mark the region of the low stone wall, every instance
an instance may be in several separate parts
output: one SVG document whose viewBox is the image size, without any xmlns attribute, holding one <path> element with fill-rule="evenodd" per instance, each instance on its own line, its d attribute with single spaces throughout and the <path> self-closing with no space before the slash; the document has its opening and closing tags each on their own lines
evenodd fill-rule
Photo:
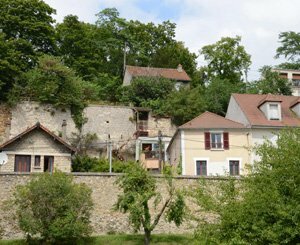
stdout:
<svg viewBox="0 0 300 245">
<path fill-rule="evenodd" d="M 112 233 L 133 233 L 128 223 L 127 215 L 113 210 L 113 206 L 116 201 L 120 191 L 115 184 L 116 179 L 118 178 L 119 174 L 79 173 L 73 173 L 75 182 L 87 184 L 92 190 L 92 196 L 94 203 L 94 208 L 91 220 L 94 231 L 94 235 Z M 0 224 L 4 229 L 4 238 L 7 239 L 24 237 L 24 236 L 17 226 L 17 222 L 14 216 L 14 210 L 13 205 L 8 202 L 13 196 L 14 191 L 17 185 L 23 185 L 35 176 L 31 174 L 0 173 L 0 201 L 1 205 L 0 214 Z M 154 232 L 155 233 L 192 233 L 195 226 L 192 221 L 187 221 L 179 227 L 176 227 L 173 223 L 169 224 L 162 217 Z M 196 177 L 175 177 L 175 186 L 181 189 L 196 186 L 198 178 Z M 159 192 L 162 194 L 163 201 L 166 196 L 167 190 L 164 182 L 165 180 L 159 176 L 157 176 Z M 187 203 L 191 212 L 194 212 L 197 208 L 192 202 L 188 200 Z M 216 179 L 210 179 L 213 181 Z"/>
</svg>

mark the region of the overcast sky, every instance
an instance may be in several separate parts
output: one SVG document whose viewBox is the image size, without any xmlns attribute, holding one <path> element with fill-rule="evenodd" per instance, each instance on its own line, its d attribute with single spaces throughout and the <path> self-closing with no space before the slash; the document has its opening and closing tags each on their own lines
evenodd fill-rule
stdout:
<svg viewBox="0 0 300 245">
<path fill-rule="evenodd" d="M 70 14 L 77 15 L 80 20 L 87 22 L 94 23 L 96 19 L 95 14 L 108 7 L 116 7 L 122 18 L 138 20 L 144 22 L 150 22 L 159 23 L 165 20 L 170 20 L 177 24 L 176 33 L 176 39 L 184 42 L 187 47 L 198 55 L 202 46 L 214 43 L 224 36 L 234 36 L 238 35 L 242 37 L 242 43 L 245 47 L 246 51 L 251 55 L 252 65 L 249 74 L 249 81 L 259 77 L 258 69 L 264 65 L 273 65 L 281 63 L 284 59 L 278 60 L 274 59 L 276 49 L 279 45 L 278 40 L 278 33 L 285 31 L 298 31 L 297 27 L 300 27 L 300 20 L 299 16 L 300 4 L 300 0 L 43 0 L 57 10 L 56 21 L 61 22 L 64 16 Z M 202 57 L 199 57 L 198 64 L 200 66 L 205 64 Z"/>
</svg>

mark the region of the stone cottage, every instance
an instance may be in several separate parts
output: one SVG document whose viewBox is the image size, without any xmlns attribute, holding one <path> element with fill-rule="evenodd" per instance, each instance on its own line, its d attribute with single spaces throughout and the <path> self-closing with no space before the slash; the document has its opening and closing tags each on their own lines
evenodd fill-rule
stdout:
<svg viewBox="0 0 300 245">
<path fill-rule="evenodd" d="M 53 133 L 48 129 L 39 123 L 36 123 L 35 125 L 27 129 L 4 143 L 0 147 L 1 157 L 5 160 L 0 163 L 0 172 L 51 172 L 57 169 L 64 172 L 71 172 L 71 157 L 75 150 L 74 148 L 64 141 L 64 140 Z"/>
</svg>

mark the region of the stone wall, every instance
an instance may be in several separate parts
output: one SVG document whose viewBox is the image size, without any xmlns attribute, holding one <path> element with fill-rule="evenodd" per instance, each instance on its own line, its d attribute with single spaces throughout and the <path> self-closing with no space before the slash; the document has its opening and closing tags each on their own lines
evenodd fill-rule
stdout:
<svg viewBox="0 0 300 245">
<path fill-rule="evenodd" d="M 19 134 L 28 128 L 39 122 L 51 131 L 58 135 L 62 132 L 62 124 L 65 119 L 67 124 L 66 129 L 66 134 L 67 138 L 72 138 L 74 133 L 78 132 L 77 131 L 75 124 L 72 118 L 70 110 L 66 109 L 56 109 L 50 105 L 43 105 L 36 102 L 24 102 L 17 104 L 12 110 L 11 126 L 9 139 Z"/>
<path fill-rule="evenodd" d="M 135 141 L 136 124 L 134 120 L 134 114 L 133 110 L 129 107 L 121 106 L 97 105 L 90 105 L 84 109 L 84 115 L 87 119 L 86 125 L 84 123 L 82 130 L 83 134 L 91 133 L 91 134 L 95 133 L 98 138 L 94 145 L 95 145 L 106 150 L 107 144 L 105 143 L 109 140 L 108 135 L 110 136 L 110 139 L 113 143 L 113 149 L 119 148 L 126 149 L 133 148 Z"/>
<path fill-rule="evenodd" d="M 92 196 L 94 204 L 94 208 L 91 220 L 94 231 L 94 235 L 105 234 L 113 232 L 120 233 L 131 233 L 132 231 L 128 223 L 127 215 L 121 213 L 113 210 L 112 208 L 117 199 L 118 195 L 121 192 L 115 184 L 118 174 L 105 174 L 73 173 L 75 182 L 87 184 L 92 190 Z M 4 238 L 20 238 L 24 236 L 18 228 L 16 220 L 13 219 L 14 215 L 13 207 L 11 204 L 7 204 L 7 201 L 11 199 L 14 191 L 17 185 L 22 185 L 28 182 L 35 175 L 17 174 L 10 174 L 0 173 L 0 201 L 1 205 L 0 214 L 0 224 L 4 229 Z M 185 221 L 185 223 L 179 227 L 176 227 L 173 223 L 169 224 L 162 218 L 153 233 L 174 233 L 178 234 L 183 233 L 192 233 L 196 225 L 190 221 Z M 196 185 L 198 179 L 194 177 L 178 177 L 174 180 L 175 184 L 178 188 L 188 188 Z M 157 177 L 159 191 L 162 195 L 163 200 L 165 200 L 167 191 L 163 178 Z M 188 205 L 192 213 L 197 209 L 192 202 L 187 201 Z"/>
<path fill-rule="evenodd" d="M 10 108 L 6 105 L 2 104 L 0 104 L 0 144 L 4 142 L 9 136 L 10 127 L 11 121 L 11 112 Z"/>
<path fill-rule="evenodd" d="M 176 126 L 171 122 L 171 118 L 165 117 L 154 117 L 150 112 L 148 124 L 149 132 L 149 137 L 156 137 L 158 134 L 158 130 L 161 130 L 163 136 L 168 136 L 172 137 L 174 134 L 176 130 Z"/>
</svg>

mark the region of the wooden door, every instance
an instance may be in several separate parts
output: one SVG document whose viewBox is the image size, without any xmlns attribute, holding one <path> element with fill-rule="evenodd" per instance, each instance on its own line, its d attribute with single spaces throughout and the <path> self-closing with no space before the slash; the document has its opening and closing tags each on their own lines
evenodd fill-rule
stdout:
<svg viewBox="0 0 300 245">
<path fill-rule="evenodd" d="M 29 155 L 16 155 L 15 158 L 15 167 L 14 171 L 17 172 L 30 172 L 31 166 L 31 156 Z"/>
</svg>

